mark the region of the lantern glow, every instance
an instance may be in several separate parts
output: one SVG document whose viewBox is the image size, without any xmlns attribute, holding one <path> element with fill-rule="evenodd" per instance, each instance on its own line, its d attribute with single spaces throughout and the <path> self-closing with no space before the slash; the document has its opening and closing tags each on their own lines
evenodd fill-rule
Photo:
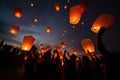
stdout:
<svg viewBox="0 0 120 80">
<path fill-rule="evenodd" d="M 30 50 L 32 47 L 35 39 L 31 36 L 24 36 L 23 42 L 22 45 L 22 50 L 29 51 L 30 51 Z"/>
<path fill-rule="evenodd" d="M 15 17 L 17 18 L 21 18 L 22 16 L 22 9 L 20 8 L 15 8 L 14 13 Z"/>
<path fill-rule="evenodd" d="M 34 2 L 31 2 L 30 5 L 32 7 L 36 6 L 35 5 Z"/>
<path fill-rule="evenodd" d="M 10 33 L 15 34 L 19 31 L 19 26 L 13 25 L 12 26 L 10 29 Z"/>
<path fill-rule="evenodd" d="M 99 33 L 97 32 L 99 31 L 101 27 L 107 28 L 113 24 L 114 22 L 114 16 L 113 16 L 109 14 L 102 14 L 99 16 L 98 17 L 93 24 L 91 28 L 91 31 L 95 33 Z"/>
<path fill-rule="evenodd" d="M 87 56 L 89 50 L 90 53 L 92 53 L 92 55 L 94 55 L 95 49 L 94 50 L 94 45 L 91 39 L 83 39 L 81 42 L 81 44 Z"/>
<path fill-rule="evenodd" d="M 56 3 L 55 6 L 56 11 L 60 11 L 60 4 Z"/>
<path fill-rule="evenodd" d="M 50 33 L 51 29 L 50 27 L 47 27 L 46 32 Z"/>
<path fill-rule="evenodd" d="M 61 42 L 61 47 L 64 49 L 66 46 L 65 42 Z"/>
<path fill-rule="evenodd" d="M 80 20 L 87 7 L 88 6 L 86 2 L 81 2 L 81 3 L 70 8 L 69 22 L 72 24 L 74 24 L 74 25 L 79 23 Z"/>
<path fill-rule="evenodd" d="M 40 19 L 36 18 L 35 17 L 34 22 L 38 22 L 39 20 Z"/>
</svg>

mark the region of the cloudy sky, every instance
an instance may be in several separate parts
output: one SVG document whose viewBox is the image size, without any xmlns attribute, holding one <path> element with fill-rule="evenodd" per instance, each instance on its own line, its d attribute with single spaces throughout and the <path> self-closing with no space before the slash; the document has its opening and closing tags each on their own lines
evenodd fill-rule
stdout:
<svg viewBox="0 0 120 80">
<path fill-rule="evenodd" d="M 96 38 L 97 38 L 96 34 L 91 31 L 90 29 L 92 26 L 94 22 L 100 14 L 110 14 L 114 16 L 115 18 L 115 23 L 107 29 L 107 30 L 103 36 L 103 41 L 106 47 L 109 51 L 115 51 L 120 52 L 120 22 L 119 24 L 120 18 L 120 12 L 119 5 L 117 1 L 118 0 L 85 0 L 88 1 L 88 6 L 84 13 L 83 14 L 78 24 L 74 25 L 70 24 L 69 21 L 69 16 L 70 8 L 80 3 L 82 1 L 80 0 L 0 0 L 0 40 L 2 40 L 2 39 L 9 43 L 10 43 L 13 45 L 18 44 L 20 47 L 24 36 L 32 35 L 35 39 L 35 40 L 34 44 L 38 47 L 41 43 L 45 45 L 49 45 L 52 47 L 56 46 L 57 45 L 61 46 L 61 42 L 65 42 L 66 44 L 66 49 L 70 51 L 71 51 L 74 49 L 75 49 L 79 52 L 83 52 L 83 49 L 80 43 L 82 39 L 90 38 L 93 42 L 94 43 L 96 52 L 97 52 L 97 44 Z M 12 25 L 16 25 L 20 27 L 20 29 L 16 35 L 11 34 L 9 31 Z M 14 12 L 15 8 L 21 8 L 22 10 L 22 16 L 21 18 L 17 18 L 14 16 Z M 55 9 L 55 5 L 56 3 L 60 5 L 60 11 L 56 11 Z M 51 27 L 51 32 L 49 33 L 46 32 L 46 29 L 48 26 Z M 35 4 L 34 7 L 31 7 L 30 5 L 32 1 Z M 39 21 L 38 22 L 34 22 L 35 17 L 36 19 L 37 17 Z M 65 10 L 64 7 L 66 4 L 67 8 Z M 84 25 L 80 24 L 84 21 Z M 32 24 L 36 24 L 35 25 L 33 28 Z"/>
</svg>

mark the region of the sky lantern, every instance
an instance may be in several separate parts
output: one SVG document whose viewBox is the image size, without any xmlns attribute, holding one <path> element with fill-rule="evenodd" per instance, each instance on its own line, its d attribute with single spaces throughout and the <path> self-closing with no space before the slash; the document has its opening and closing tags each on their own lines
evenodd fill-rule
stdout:
<svg viewBox="0 0 120 80">
<path fill-rule="evenodd" d="M 58 46 L 55 47 L 58 52 L 60 51 L 60 47 Z"/>
<path fill-rule="evenodd" d="M 10 29 L 10 33 L 14 34 L 18 34 L 17 33 L 19 30 L 20 29 L 19 26 L 13 25 L 12 26 Z"/>
<path fill-rule="evenodd" d="M 64 9 L 66 10 L 67 9 L 67 5 L 64 5 Z"/>
<path fill-rule="evenodd" d="M 66 46 L 65 42 L 61 42 L 61 47 L 64 49 Z"/>
<path fill-rule="evenodd" d="M 70 0 L 67 0 L 68 3 L 70 3 Z"/>
<path fill-rule="evenodd" d="M 30 4 L 31 7 L 34 7 L 35 5 L 34 1 L 33 3 L 32 1 Z"/>
<path fill-rule="evenodd" d="M 34 22 L 38 22 L 39 20 L 40 19 L 36 18 L 35 17 Z"/>
<path fill-rule="evenodd" d="M 25 62 L 28 58 L 28 56 L 26 54 L 24 57 Z"/>
<path fill-rule="evenodd" d="M 60 4 L 56 3 L 55 6 L 56 11 L 60 11 Z"/>
<path fill-rule="evenodd" d="M 87 55 L 88 55 L 88 51 L 93 55 L 94 55 L 95 49 L 94 50 L 94 45 L 91 39 L 83 39 L 81 42 L 81 44 L 86 54 Z"/>
<path fill-rule="evenodd" d="M 22 50 L 29 51 L 30 51 L 30 50 L 32 47 L 34 43 L 35 38 L 31 36 L 24 36 L 23 42 L 22 45 Z"/>
<path fill-rule="evenodd" d="M 15 8 L 14 13 L 15 17 L 17 18 L 21 18 L 22 16 L 22 9 L 20 8 Z"/>
<path fill-rule="evenodd" d="M 43 47 L 43 44 L 40 44 L 40 49 L 44 48 Z"/>
<path fill-rule="evenodd" d="M 50 50 L 51 47 L 49 45 L 47 46 L 46 47 L 46 51 Z"/>
<path fill-rule="evenodd" d="M 77 55 L 75 54 L 77 54 L 77 50 L 74 49 L 73 52 L 73 54 Z"/>
<path fill-rule="evenodd" d="M 47 27 L 46 32 L 50 33 L 51 29 L 50 27 Z"/>
<path fill-rule="evenodd" d="M 74 25 L 79 23 L 80 20 L 82 16 L 85 11 L 87 6 L 88 6 L 87 3 L 88 2 L 81 2 L 81 3 L 70 8 L 69 17 L 69 23 Z"/>
<path fill-rule="evenodd" d="M 114 22 L 114 16 L 109 14 L 102 14 L 98 16 L 98 17 L 93 24 L 91 28 L 91 31 L 95 33 L 99 33 L 97 32 L 99 31 L 101 27 L 107 28 L 113 24 Z"/>
</svg>

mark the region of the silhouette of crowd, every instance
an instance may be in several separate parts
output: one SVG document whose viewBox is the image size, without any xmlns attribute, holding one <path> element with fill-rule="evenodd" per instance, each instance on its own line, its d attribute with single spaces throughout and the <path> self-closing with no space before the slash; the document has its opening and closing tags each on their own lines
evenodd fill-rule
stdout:
<svg viewBox="0 0 120 80">
<path fill-rule="evenodd" d="M 91 59 L 84 55 L 81 57 L 79 57 L 74 54 L 70 54 L 69 51 L 65 50 L 64 49 L 63 56 L 59 55 L 59 51 L 55 49 L 55 50 L 52 51 L 52 49 L 49 50 L 43 54 L 39 53 L 39 54 L 35 52 L 22 52 L 20 53 L 25 53 L 22 57 L 21 59 L 23 59 L 23 57 L 27 55 L 27 59 L 25 60 L 24 61 L 24 71 L 25 69 L 23 76 L 22 75 L 22 80 L 120 80 L 119 76 L 120 60 L 120 53 L 111 52 L 111 53 L 106 49 L 103 43 L 102 38 L 103 33 L 104 35 L 105 29 L 103 28 L 101 28 L 97 36 L 98 44 L 98 49 L 101 53 L 103 55 L 99 57 L 95 56 L 97 55 L 91 56 L 89 50 L 88 52 L 91 58 Z M 10 58 L 18 53 L 19 50 L 15 48 L 12 51 L 10 55 L 10 51 L 8 55 L 9 48 L 4 45 L 4 48 L 3 45 L 3 41 L 1 41 L 0 46 L 0 65 L 4 65 L 5 62 L 7 62 L 6 58 L 4 62 L 3 63 L 3 56 L 11 56 Z M 8 57 L 7 59 L 9 59 Z"/>
</svg>

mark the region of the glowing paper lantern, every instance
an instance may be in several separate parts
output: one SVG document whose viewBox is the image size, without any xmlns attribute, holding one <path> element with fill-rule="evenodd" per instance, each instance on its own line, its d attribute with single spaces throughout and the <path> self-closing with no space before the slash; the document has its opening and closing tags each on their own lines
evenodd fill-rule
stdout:
<svg viewBox="0 0 120 80">
<path fill-rule="evenodd" d="M 10 33 L 15 34 L 19 31 L 20 27 L 19 29 L 19 26 L 13 25 L 12 26 L 10 29 Z"/>
<path fill-rule="evenodd" d="M 65 42 L 62 42 L 61 45 L 62 48 L 65 48 L 66 46 Z"/>
<path fill-rule="evenodd" d="M 67 9 L 67 5 L 64 5 L 64 9 L 66 10 Z"/>
<path fill-rule="evenodd" d="M 39 20 L 40 19 L 36 18 L 35 17 L 34 22 L 38 22 Z"/>
<path fill-rule="evenodd" d="M 46 49 L 45 47 L 46 51 L 50 50 L 51 47 L 48 45 L 47 47 L 46 45 Z"/>
<path fill-rule="evenodd" d="M 35 39 L 31 36 L 24 36 L 23 42 L 22 45 L 22 50 L 29 51 L 30 51 L 30 50 L 32 47 Z"/>
<path fill-rule="evenodd" d="M 25 62 L 28 58 L 28 56 L 26 54 L 24 57 Z"/>
<path fill-rule="evenodd" d="M 40 44 L 40 49 L 44 48 L 43 47 L 43 44 Z"/>
<path fill-rule="evenodd" d="M 114 22 L 114 16 L 109 14 L 103 14 L 99 15 L 97 19 L 95 21 L 92 26 L 91 31 L 95 33 L 99 33 L 97 32 L 99 31 L 101 27 L 107 28 L 113 24 Z"/>
<path fill-rule="evenodd" d="M 50 33 L 51 29 L 50 27 L 47 27 L 46 32 Z"/>
<path fill-rule="evenodd" d="M 85 5 L 88 3 L 84 2 L 81 2 L 81 3 L 70 8 L 69 20 L 70 24 L 74 24 L 74 25 L 79 23 L 80 20 L 82 16 L 86 9 L 86 7 L 89 5 Z"/>
<path fill-rule="evenodd" d="M 94 50 L 94 45 L 91 39 L 83 39 L 81 42 L 81 44 L 87 56 L 89 50 L 90 53 L 92 53 L 92 55 L 94 55 L 95 49 Z"/>
<path fill-rule="evenodd" d="M 15 8 L 14 13 L 15 17 L 17 18 L 21 18 L 22 16 L 22 9 L 20 8 Z"/>
<path fill-rule="evenodd" d="M 34 2 L 31 2 L 30 5 L 32 7 L 36 6 L 35 5 Z"/>
<path fill-rule="evenodd" d="M 58 46 L 55 47 L 58 52 L 60 51 L 60 47 Z"/>
<path fill-rule="evenodd" d="M 55 6 L 56 11 L 60 11 L 60 4 L 56 3 Z"/>
<path fill-rule="evenodd" d="M 75 54 L 77 54 L 77 50 L 74 49 L 73 52 L 73 54 L 77 55 Z"/>
</svg>

